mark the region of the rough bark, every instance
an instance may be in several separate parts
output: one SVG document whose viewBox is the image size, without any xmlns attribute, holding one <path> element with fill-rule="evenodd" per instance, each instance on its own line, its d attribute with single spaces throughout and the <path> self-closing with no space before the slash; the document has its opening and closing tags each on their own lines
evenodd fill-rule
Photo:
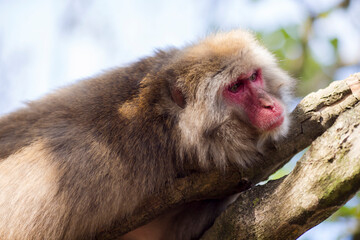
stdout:
<svg viewBox="0 0 360 240">
<path fill-rule="evenodd" d="M 320 137 L 314 141 L 309 149 L 299 162 L 295 168 L 288 176 L 278 180 L 269 182 L 265 185 L 255 187 L 241 194 L 238 200 L 221 215 L 211 229 L 203 236 L 202 240 L 219 239 L 287 239 L 295 239 L 309 229 L 326 219 L 355 194 L 360 187 L 360 106 L 358 103 L 354 108 L 341 115 L 336 121 L 334 125 Z"/>
<path fill-rule="evenodd" d="M 254 187 L 242 193 L 239 199 L 223 214 L 219 217 L 215 224 L 205 235 L 203 239 L 282 239 L 282 235 L 289 239 L 294 238 L 326 218 L 355 193 L 359 187 L 357 183 L 359 177 L 355 165 L 356 160 L 360 160 L 354 147 L 359 131 L 355 122 L 360 123 L 358 102 L 360 98 L 360 74 L 355 74 L 345 80 L 334 82 L 327 88 L 311 94 L 304 98 L 291 114 L 292 120 L 290 135 L 278 142 L 269 144 L 265 149 L 264 166 L 254 171 L 251 176 L 244 178 L 238 170 L 230 168 L 223 172 L 215 170 L 200 173 L 196 172 L 177 180 L 157 194 L 148 198 L 137 209 L 132 216 L 126 219 L 119 219 L 109 231 L 99 233 L 98 239 L 115 239 L 125 233 L 149 221 L 168 209 L 172 208 L 185 202 L 223 196 L 243 190 L 263 180 L 286 163 L 295 154 L 308 146 L 319 136 L 332 126 L 339 115 L 343 115 L 329 131 L 313 143 L 311 148 L 293 172 L 286 178 L 270 182 L 265 185 Z M 347 136 L 346 140 L 335 141 L 336 136 Z M 342 165 L 340 170 L 340 163 L 347 163 Z M 340 129 L 341 122 L 344 126 Z"/>
</svg>

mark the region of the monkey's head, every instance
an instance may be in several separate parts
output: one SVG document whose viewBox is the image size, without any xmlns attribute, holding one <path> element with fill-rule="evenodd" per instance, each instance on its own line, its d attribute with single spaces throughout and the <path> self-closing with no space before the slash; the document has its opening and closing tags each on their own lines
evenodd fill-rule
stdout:
<svg viewBox="0 0 360 240">
<path fill-rule="evenodd" d="M 288 113 L 285 103 L 289 101 L 290 91 L 294 84 L 294 80 L 278 67 L 276 60 L 266 49 L 259 44 L 253 35 L 247 32 L 238 30 L 227 33 L 222 33 L 211 36 L 201 41 L 197 44 L 186 47 L 183 51 L 179 51 L 173 61 L 167 66 L 176 78 L 170 88 L 172 99 L 178 109 L 179 127 L 181 134 L 181 147 L 186 151 L 195 151 L 202 165 L 208 165 L 211 158 L 218 167 L 224 167 L 228 161 L 235 163 L 245 168 L 250 168 L 254 166 L 254 152 L 259 152 L 263 142 L 270 138 L 276 139 L 288 132 Z"/>
</svg>

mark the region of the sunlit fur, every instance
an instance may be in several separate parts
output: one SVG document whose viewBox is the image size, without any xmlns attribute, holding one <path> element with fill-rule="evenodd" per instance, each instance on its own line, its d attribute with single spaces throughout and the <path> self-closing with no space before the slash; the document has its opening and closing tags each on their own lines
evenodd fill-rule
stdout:
<svg viewBox="0 0 360 240">
<path fill-rule="evenodd" d="M 182 49 L 171 49 L 162 51 L 124 67 L 118 68 L 59 90 L 37 101 L 31 102 L 24 108 L 0 118 L 0 240 L 69 239 L 94 239 L 97 232 L 108 230 L 117 221 L 128 218 L 139 204 L 178 177 L 188 174 L 183 165 L 198 166 L 200 172 L 212 167 L 224 168 L 229 163 L 235 164 L 246 178 L 246 172 L 259 166 L 261 145 L 269 138 L 275 139 L 287 133 L 289 119 L 286 115 L 283 126 L 269 132 L 262 132 L 251 125 L 241 108 L 226 104 L 221 93 L 225 87 L 243 73 L 261 68 L 266 91 L 285 105 L 294 81 L 279 68 L 273 56 L 259 44 L 252 34 L 238 30 L 232 32 L 215 34 Z M 150 224 L 150 232 L 163 239 L 190 239 L 199 237 L 228 203 L 230 199 L 214 199 L 185 205 Z M 132 237 L 147 239 L 151 237 L 143 235 L 147 228 L 128 234 Z M 171 96 L 174 88 L 177 96 Z"/>
</svg>

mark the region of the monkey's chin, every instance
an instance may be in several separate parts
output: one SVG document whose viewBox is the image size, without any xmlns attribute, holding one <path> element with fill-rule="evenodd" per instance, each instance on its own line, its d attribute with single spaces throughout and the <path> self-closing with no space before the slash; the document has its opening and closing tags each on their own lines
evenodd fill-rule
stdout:
<svg viewBox="0 0 360 240">
<path fill-rule="evenodd" d="M 281 137 L 285 136 L 288 130 L 288 121 L 286 117 L 282 116 L 278 119 L 265 130 L 263 128 L 262 130 L 256 145 L 257 150 L 262 153 L 263 153 L 265 143 L 269 140 L 271 139 L 276 141 L 280 139 Z"/>
<path fill-rule="evenodd" d="M 270 125 L 265 129 L 262 129 L 261 132 L 262 132 L 259 138 L 257 143 L 257 147 L 260 152 L 262 152 L 264 143 L 269 139 L 277 140 L 287 134 L 289 126 L 289 120 L 287 116 L 283 114 Z"/>
</svg>

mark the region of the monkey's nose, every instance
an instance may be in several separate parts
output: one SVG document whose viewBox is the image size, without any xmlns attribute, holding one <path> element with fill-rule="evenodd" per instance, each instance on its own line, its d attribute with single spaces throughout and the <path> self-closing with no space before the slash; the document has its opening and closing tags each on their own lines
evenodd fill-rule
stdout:
<svg viewBox="0 0 360 240">
<path fill-rule="evenodd" d="M 267 109 L 272 110 L 274 109 L 274 101 L 271 100 L 273 99 L 265 98 L 259 98 L 260 106 Z"/>
</svg>

